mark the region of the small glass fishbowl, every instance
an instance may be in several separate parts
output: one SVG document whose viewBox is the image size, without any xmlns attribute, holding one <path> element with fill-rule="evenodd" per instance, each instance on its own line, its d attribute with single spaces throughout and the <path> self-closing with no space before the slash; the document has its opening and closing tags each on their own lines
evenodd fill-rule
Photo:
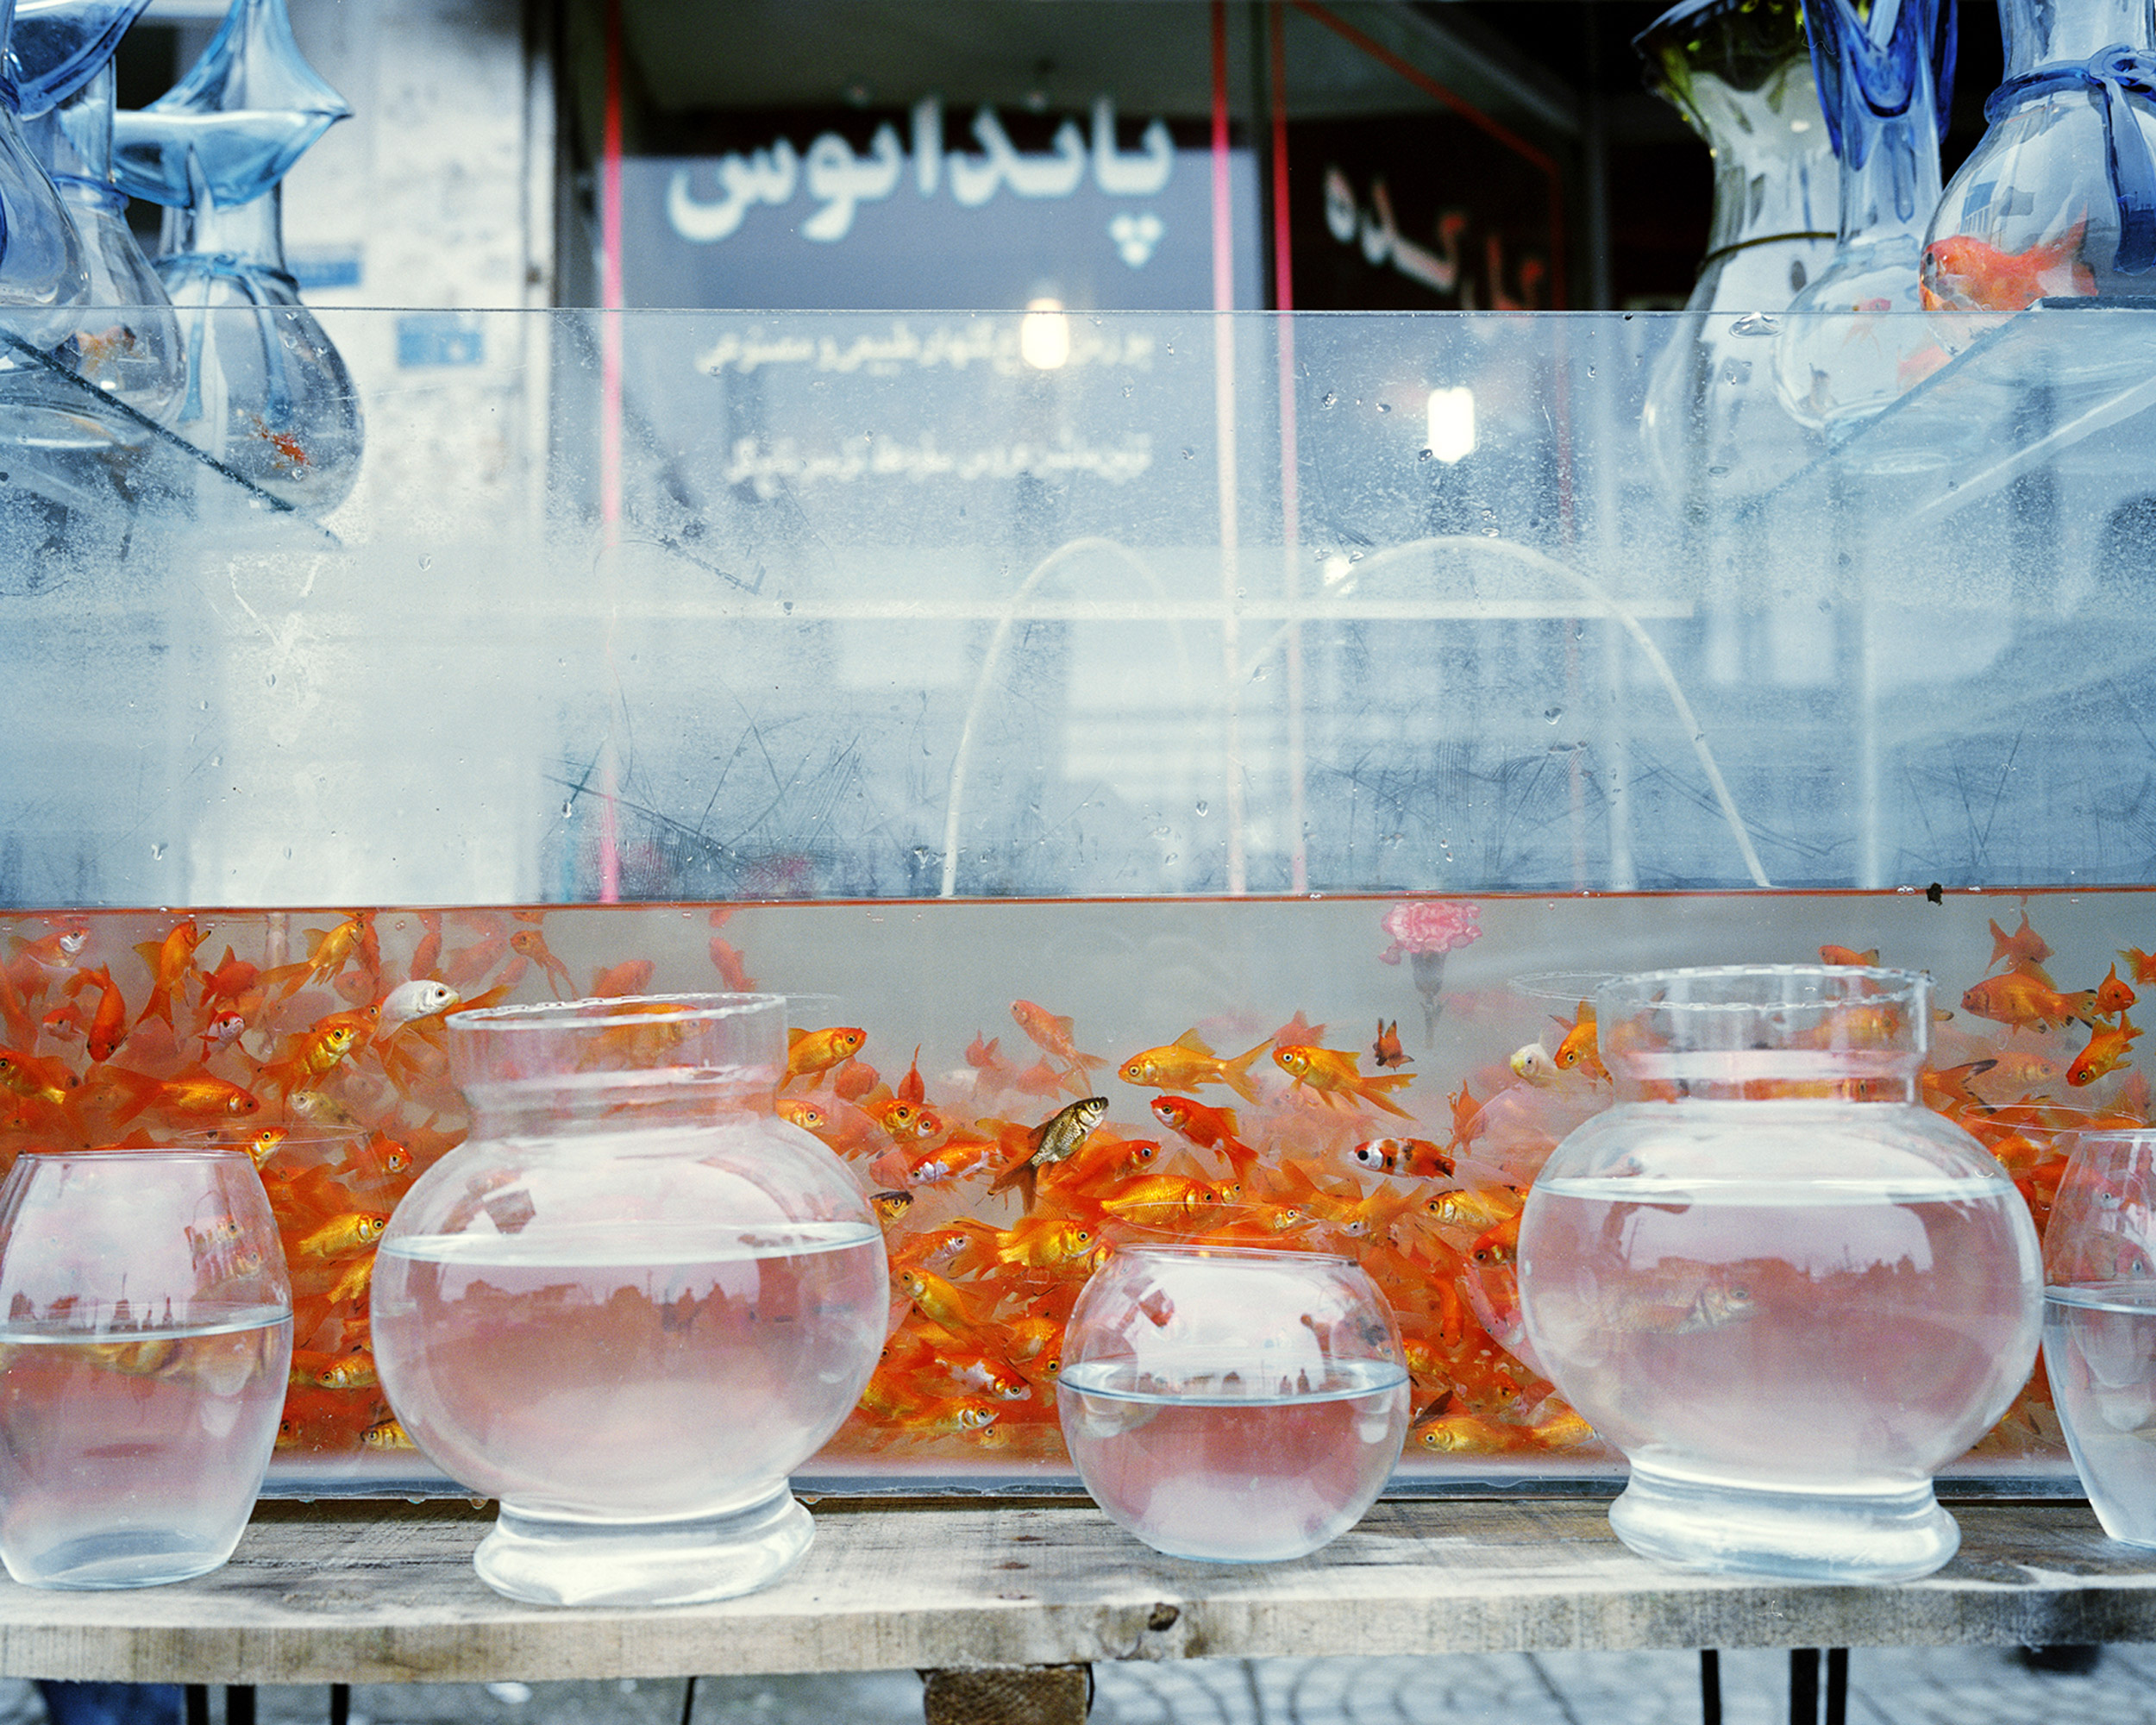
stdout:
<svg viewBox="0 0 2156 1725">
<path fill-rule="evenodd" d="M 373 1277 L 373 1331 L 381 1383 L 409 1439 L 447 1474 L 501 1502 L 499 1520 L 473 1559 L 480 1577 L 508 1596 L 556 1604 L 687 1603 L 749 1592 L 783 1574 L 807 1549 L 813 1530 L 787 1477 L 834 1433 L 862 1393 L 887 1331 L 887 1268 L 881 1234 L 856 1183 L 833 1153 L 767 1108 L 786 1068 L 784 1000 L 773 995 L 602 999 L 461 1013 L 448 1025 L 452 1066 L 474 1110 L 472 1136 L 413 1184 L 382 1236 Z"/>
<path fill-rule="evenodd" d="M 1629 1458 L 1632 1476 L 1610 1522 L 1634 1551 L 1685 1568 L 1850 1582 L 1912 1578 L 1935 1571 L 1959 1546 L 1959 1529 L 1934 1498 L 1932 1473 L 1969 1447 L 2011 1404 L 2036 1354 L 2040 1310 L 2038 1236 L 2009 1172 L 1965 1131 L 1916 1101 L 1931 1023 L 1930 979 L 1915 973 L 1843 966 L 1739 966 L 1650 973 L 1609 982 L 1597 997 L 1600 1051 L 1618 1100 L 1560 1144 L 1527 1198 L 1519 1239 L 1520 1295 L 1532 1349 L 1569 1402 Z"/>
</svg>

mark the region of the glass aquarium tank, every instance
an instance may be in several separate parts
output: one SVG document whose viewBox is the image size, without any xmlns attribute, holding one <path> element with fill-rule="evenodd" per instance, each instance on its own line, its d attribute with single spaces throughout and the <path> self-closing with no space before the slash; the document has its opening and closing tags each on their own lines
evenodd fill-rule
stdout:
<svg viewBox="0 0 2156 1725">
<path fill-rule="evenodd" d="M 2040 1222 L 2073 1125 L 2147 1116 L 2137 995 L 2156 975 L 2149 787 L 2156 320 L 2096 303 L 1978 319 L 1954 356 L 1833 444 L 1804 431 L 1787 479 L 1739 496 L 1667 489 L 1639 430 L 1648 381 L 1683 321 L 1647 315 L 459 313 L 473 367 L 414 368 L 374 399 L 350 493 L 317 514 L 235 480 L 177 436 L 106 451 L 9 448 L 0 487 L 0 1151 L 208 1131 L 254 1145 L 288 1244 L 320 1241 L 295 1275 L 295 1385 L 271 1490 L 448 1490 L 386 1413 L 364 1319 L 374 1244 L 398 1195 L 463 1139 L 442 1016 L 450 1007 L 715 988 L 784 994 L 797 1039 L 768 1106 L 837 1151 L 881 1221 L 890 1264 L 887 1343 L 858 1408 L 794 1483 L 804 1490 L 1076 1490 L 1056 1405 L 1063 1324 L 1122 1226 L 1260 1228 L 1357 1261 L 1396 1314 L 1413 1413 L 1391 1492 L 1613 1488 L 1623 1465 L 1537 1367 L 1513 1276 L 1520 1207 L 1550 1150 L 1612 1100 L 1585 1006 L 1606 975 L 1694 964 L 1876 961 L 1933 975 L 1940 1012 L 1921 1093 L 1997 1155 Z M 2076 1489 L 2040 1370 L 1940 1491 Z M 322 310 L 325 338 L 351 354 L 394 349 L 399 313 Z M 283 1152 L 266 1133 L 343 1132 L 345 1148 Z"/>
</svg>

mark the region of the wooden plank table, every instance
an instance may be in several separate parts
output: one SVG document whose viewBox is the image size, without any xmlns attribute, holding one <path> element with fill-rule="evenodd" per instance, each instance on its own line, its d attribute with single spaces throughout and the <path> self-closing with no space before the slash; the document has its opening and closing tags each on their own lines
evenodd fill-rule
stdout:
<svg viewBox="0 0 2156 1725">
<path fill-rule="evenodd" d="M 477 1580 L 469 1560 L 492 1516 L 461 1504 L 264 1504 L 229 1565 L 189 1584 L 103 1593 L 41 1591 L 0 1581 L 0 1675 L 230 1684 L 576 1678 L 1086 1665 L 1102 1660 L 1577 1649 L 2087 1643 L 2156 1640 L 2156 1553 L 2109 1542 L 2079 1503 L 1957 1505 L 1962 1553 L 1934 1578 L 1895 1586 L 1841 1586 L 1677 1574 L 1633 1557 L 1609 1533 L 1601 1501 L 1382 1503 L 1358 1527 L 1308 1560 L 1275 1565 L 1206 1566 L 1153 1554 L 1087 1506 L 923 1507 L 825 1503 L 818 1509 L 816 1544 L 794 1573 L 761 1593 L 714 1605 L 661 1609 L 549 1609 L 504 1600 Z"/>
</svg>

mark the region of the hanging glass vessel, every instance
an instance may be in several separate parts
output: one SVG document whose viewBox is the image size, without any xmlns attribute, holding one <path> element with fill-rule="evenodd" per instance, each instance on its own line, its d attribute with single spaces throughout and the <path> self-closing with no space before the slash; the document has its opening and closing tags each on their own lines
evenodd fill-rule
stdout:
<svg viewBox="0 0 2156 1725">
<path fill-rule="evenodd" d="M 74 94 L 100 68 L 108 66 L 122 34 L 147 6 L 148 0 L 17 0 L 4 67 L 16 89 L 15 110 L 24 120 L 36 119 Z"/>
<path fill-rule="evenodd" d="M 1845 430 L 1879 411 L 1945 361 L 1942 351 L 1920 312 L 1919 271 L 1923 233 L 1940 195 L 1940 141 L 1954 52 L 1954 14 L 1949 5 L 1942 31 L 1939 0 L 1811 0 L 1807 25 L 1822 107 L 1840 162 L 1839 239 L 1833 261 L 1791 304 L 1775 355 L 1777 384 L 1784 406 L 1799 422 L 1814 430 Z"/>
<path fill-rule="evenodd" d="M 1642 428 L 1664 482 L 1673 490 L 1715 496 L 1750 495 L 1783 479 L 1810 455 L 1809 443 L 1776 403 L 1764 315 L 1780 311 L 1833 258 L 1834 234 L 1829 224 L 1834 180 L 1832 150 L 1821 119 L 1797 0 L 1684 0 L 1635 38 L 1649 86 L 1671 104 L 1708 142 L 1714 161 L 1714 201 L 1708 252 L 1674 335 L 1658 357 L 1648 386 Z"/>
<path fill-rule="evenodd" d="M 47 447 L 141 443 L 152 434 L 141 422 L 167 420 L 185 387 L 186 370 L 178 324 L 165 288 L 135 241 L 124 218 L 126 200 L 111 184 L 110 161 L 115 78 L 109 60 L 45 114 L 26 123 L 25 133 L 59 192 L 76 229 L 90 283 L 87 302 L 67 342 L 57 353 L 79 377 L 142 417 L 97 413 L 78 389 L 55 387 L 51 391 L 52 411 L 33 440 Z"/>
<path fill-rule="evenodd" d="M 329 126 L 350 110 L 300 56 L 282 0 L 235 0 L 217 34 L 185 78 L 147 109 L 116 116 L 114 174 L 122 190 L 168 207 L 157 270 L 182 318 L 189 379 L 174 429 L 244 479 L 298 507 L 319 514 L 343 500 L 356 479 L 364 443 L 360 401 L 341 354 L 304 305 L 283 258 L 280 179 Z"/>
<path fill-rule="evenodd" d="M 1923 258 L 1924 303 L 1935 312 L 2016 311 L 2047 298 L 2156 298 L 2156 29 L 2149 0 L 1999 0 L 2007 77 L 1984 104 L 1989 130 L 1945 192 L 1928 231 Z M 1971 333 L 1964 320 L 1934 316 L 1934 323 L 1950 346 L 1961 346 Z"/>
<path fill-rule="evenodd" d="M 47 350 L 72 334 L 69 323 L 37 314 L 81 303 L 89 293 L 89 279 L 75 231 L 50 181 L 42 172 L 22 133 L 14 109 L 0 100 L 0 437 L 7 435 L 6 405 L 22 373 L 49 374 L 57 362 Z M 0 0 L 0 41 L 14 29 L 14 0 Z"/>
</svg>

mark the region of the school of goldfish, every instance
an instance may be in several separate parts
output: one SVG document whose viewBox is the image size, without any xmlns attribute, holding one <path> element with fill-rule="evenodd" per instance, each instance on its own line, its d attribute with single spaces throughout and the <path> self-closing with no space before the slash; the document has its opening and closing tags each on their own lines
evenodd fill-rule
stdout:
<svg viewBox="0 0 2156 1725">
<path fill-rule="evenodd" d="M 799 1027 L 771 1106 L 852 1166 L 885 1231 L 891 1266 L 891 1327 L 880 1366 L 831 1453 L 924 1459 L 1064 1460 L 1055 1403 L 1065 1324 L 1087 1276 L 1121 1244 L 1187 1238 L 1340 1251 L 1361 1262 L 1398 1316 L 1418 1410 L 1407 1452 L 1426 1459 L 1560 1453 L 1603 1457 L 1592 1431 L 1529 1365 L 1514 1263 L 1525 1195 L 1557 1142 L 1613 1099 L 1589 1002 L 1552 1016 L 1542 1037 L 1447 1079 L 1420 1070 L 1386 1019 L 1348 1031 L 1292 1014 L 1240 1047 L 1190 1026 L 1152 1046 L 1086 1052 L 1079 1026 L 1049 1006 L 1021 999 L 986 1009 L 972 1043 L 940 1062 L 880 1025 Z M 279 1452 L 293 1458 L 411 1447 L 376 1384 L 367 1321 L 374 1246 L 409 1182 L 461 1140 L 468 1118 L 448 1072 L 446 1013 L 508 1000 L 632 995 L 652 986 L 655 958 L 624 958 L 580 981 L 548 946 L 548 912 L 527 909 L 259 915 L 63 913 L 0 919 L 0 1164 L 27 1148 L 155 1143 L 205 1132 L 248 1148 L 277 1212 L 295 1290 L 295 1353 Z M 1939 1014 L 1922 1099 L 1979 1138 L 2005 1165 L 2041 1226 L 2064 1169 L 2063 1133 L 2091 1124 L 2147 1122 L 2150 1091 L 2133 1061 L 2138 988 L 2156 981 L 2156 954 L 2129 947 L 2092 987 L 2063 989 L 2044 966 L 2053 953 L 2024 911 L 2011 932 L 1993 919 L 1987 973 Z M 2059 1433 L 2039 1374 L 1984 1446 L 2006 1454 L 2056 1450 Z M 711 909 L 705 987 L 754 988 L 722 908 Z M 1878 954 L 1827 945 L 1823 963 L 1876 963 Z"/>
</svg>

